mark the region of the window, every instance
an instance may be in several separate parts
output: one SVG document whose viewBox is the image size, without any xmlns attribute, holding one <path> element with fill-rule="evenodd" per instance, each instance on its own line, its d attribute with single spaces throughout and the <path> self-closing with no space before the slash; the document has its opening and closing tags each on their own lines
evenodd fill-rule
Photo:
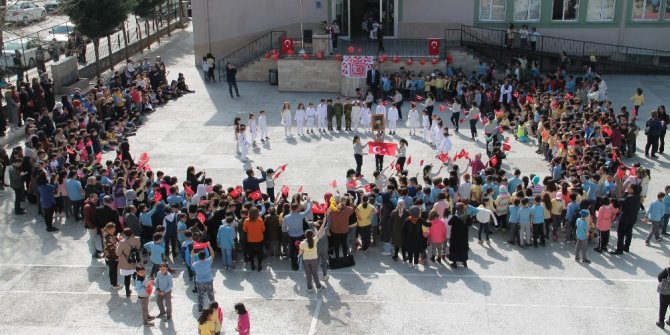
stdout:
<svg viewBox="0 0 670 335">
<path fill-rule="evenodd" d="M 660 0 L 633 0 L 632 19 L 636 21 L 657 20 L 659 19 L 660 11 Z"/>
<path fill-rule="evenodd" d="M 540 19 L 540 12 L 541 0 L 514 0 L 514 21 L 535 21 Z"/>
<path fill-rule="evenodd" d="M 563 21 L 575 21 L 578 19 L 579 5 L 579 0 L 553 0 L 552 20 Z"/>
<path fill-rule="evenodd" d="M 506 0 L 480 0 L 479 17 L 480 21 L 505 21 L 506 17 L 506 13 L 505 4 Z"/>
<path fill-rule="evenodd" d="M 670 20 L 670 2 L 669 0 L 666 4 L 666 7 L 664 15 L 664 19 L 666 20 Z"/>
<path fill-rule="evenodd" d="M 616 0 L 591 0 L 588 2 L 587 19 L 589 21 L 609 21 L 613 20 L 614 16 L 615 4 Z"/>
</svg>

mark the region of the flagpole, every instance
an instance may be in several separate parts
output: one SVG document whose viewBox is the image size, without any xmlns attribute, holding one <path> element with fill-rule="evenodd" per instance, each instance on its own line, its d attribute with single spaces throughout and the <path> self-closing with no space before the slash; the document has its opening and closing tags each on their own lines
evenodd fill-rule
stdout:
<svg viewBox="0 0 670 335">
<path fill-rule="evenodd" d="M 299 52 L 300 55 L 304 55 L 306 52 L 304 48 L 304 38 L 303 19 L 303 0 L 300 0 L 300 23 L 301 43 L 301 48 Z"/>
</svg>

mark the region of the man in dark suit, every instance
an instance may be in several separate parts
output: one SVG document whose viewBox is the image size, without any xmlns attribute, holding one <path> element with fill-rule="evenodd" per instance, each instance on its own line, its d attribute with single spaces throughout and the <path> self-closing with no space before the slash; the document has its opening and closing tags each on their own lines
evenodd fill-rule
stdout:
<svg viewBox="0 0 670 335">
<path fill-rule="evenodd" d="M 97 207 L 95 213 L 95 221 L 97 229 L 102 229 L 106 224 L 111 222 L 115 224 L 118 232 L 123 230 L 120 224 L 119 219 L 119 215 L 117 211 L 111 207 L 113 201 L 111 196 L 105 196 L 103 199 L 103 206 Z"/>
<path fill-rule="evenodd" d="M 367 71 L 366 78 L 366 83 L 368 87 L 368 89 L 372 92 L 375 97 L 375 100 L 378 96 L 378 93 L 380 81 L 380 72 L 377 70 L 375 65 L 373 64 L 371 69 Z"/>
<path fill-rule="evenodd" d="M 619 255 L 623 254 L 623 252 L 629 252 L 632 236 L 634 226 L 637 221 L 640 205 L 639 185 L 629 185 L 626 189 L 626 194 L 619 201 L 621 212 L 617 229 L 617 246 L 615 250 L 610 252 L 610 254 Z"/>
</svg>

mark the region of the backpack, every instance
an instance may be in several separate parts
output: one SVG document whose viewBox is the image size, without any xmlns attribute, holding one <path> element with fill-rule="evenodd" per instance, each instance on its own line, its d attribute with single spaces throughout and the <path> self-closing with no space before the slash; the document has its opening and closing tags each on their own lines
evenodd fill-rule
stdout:
<svg viewBox="0 0 670 335">
<path fill-rule="evenodd" d="M 141 255 L 140 250 L 136 247 L 131 247 L 127 260 L 129 264 L 137 264 L 142 263 Z"/>
</svg>

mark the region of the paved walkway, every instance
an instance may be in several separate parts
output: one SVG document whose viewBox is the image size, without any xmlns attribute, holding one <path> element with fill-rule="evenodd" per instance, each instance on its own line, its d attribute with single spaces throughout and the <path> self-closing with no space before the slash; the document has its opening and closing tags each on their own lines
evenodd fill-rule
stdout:
<svg viewBox="0 0 670 335">
<path fill-rule="evenodd" d="M 286 261 L 269 260 L 269 269 L 260 273 L 245 272 L 240 263 L 235 271 L 223 272 L 216 258 L 215 293 L 224 310 L 225 333 L 232 334 L 237 323 L 231 306 L 241 300 L 249 307 L 253 334 L 433 334 L 437 333 L 474 334 L 650 334 L 661 333 L 654 324 L 657 312 L 656 275 L 667 262 L 668 249 L 665 243 L 646 248 L 640 235 L 646 234 L 649 225 L 638 223 L 631 253 L 620 257 L 596 254 L 589 248 L 592 265 L 586 266 L 574 262 L 573 244 L 551 243 L 545 248 L 520 250 L 504 243 L 505 237 L 493 234 L 491 245 L 471 243 L 469 269 L 452 270 L 437 263 L 415 270 L 380 255 L 380 248 L 356 256 L 357 267 L 334 271 L 323 294 L 306 293 L 303 274 L 291 271 Z M 231 124 L 234 117 L 265 109 L 269 116 L 271 143 L 255 148 L 249 157 L 254 161 L 246 166 L 289 164 L 278 182 L 278 188 L 285 184 L 294 190 L 300 185 L 318 199 L 332 179 L 344 186 L 344 172 L 354 165 L 351 149 L 352 134 L 343 133 L 285 139 L 279 125 L 279 111 L 282 102 L 316 101 L 333 95 L 281 93 L 275 87 L 260 83 L 240 83 L 242 98 L 230 99 L 225 84 L 205 84 L 193 63 L 190 32 L 178 32 L 179 36 L 152 55 L 161 54 L 173 78 L 181 71 L 195 92 L 160 108 L 130 142 L 135 156 L 144 151 L 151 153 L 151 166 L 184 179 L 187 165 L 204 168 L 215 181 L 225 185 L 240 184 L 245 164 L 236 158 Z M 173 323 L 157 322 L 156 328 L 142 328 L 136 296 L 126 299 L 120 291 L 110 291 L 105 264 L 87 256 L 86 236 L 80 224 L 69 221 L 59 225 L 60 232 L 52 235 L 44 232 L 43 222 L 34 215 L 36 208 L 29 206 L 29 215 L 20 218 L 10 215 L 13 197 L 9 191 L 0 202 L 0 333 L 97 334 L 194 334 L 196 327 L 196 297 L 184 285 L 184 274 L 179 263 L 173 298 Z M 668 77 L 615 76 L 606 78 L 616 105 L 629 104 L 628 98 L 637 86 L 644 88 L 648 106 L 659 105 L 670 84 Z M 523 173 L 548 173 L 545 164 L 528 146 L 512 141 L 512 150 L 505 164 L 507 168 L 519 167 Z M 664 188 L 669 156 L 663 154 L 658 161 L 642 160 L 643 165 L 652 169 L 651 195 Z M 432 150 L 418 138 L 410 138 L 409 154 L 413 156 L 412 174 L 417 172 L 420 158 L 436 164 Z M 483 142 L 472 143 L 466 136 L 455 135 L 453 146 L 475 152 L 483 151 Z M 371 175 L 373 160 L 365 156 L 364 174 Z M 400 129 L 393 142 L 408 134 L 407 129 Z M 152 300 L 153 313 L 158 313 Z"/>
</svg>

